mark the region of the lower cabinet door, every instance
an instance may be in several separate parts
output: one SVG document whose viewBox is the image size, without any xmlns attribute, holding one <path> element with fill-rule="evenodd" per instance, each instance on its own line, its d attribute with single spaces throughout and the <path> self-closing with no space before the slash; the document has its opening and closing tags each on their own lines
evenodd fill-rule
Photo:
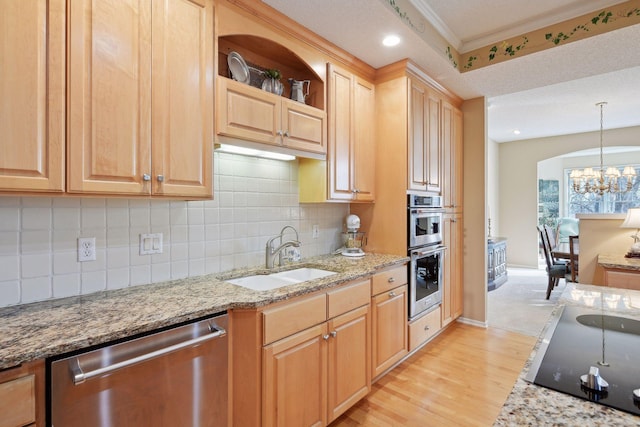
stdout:
<svg viewBox="0 0 640 427">
<path fill-rule="evenodd" d="M 329 357 L 328 364 L 328 422 L 332 421 L 342 414 L 370 391 L 371 384 L 370 363 L 370 347 L 369 343 L 370 329 L 369 304 L 351 311 L 330 321 L 329 326 L 328 353 Z"/>
<path fill-rule="evenodd" d="M 328 338 L 327 323 L 323 323 L 271 344 L 263 348 L 263 426 L 327 426 L 327 342 Z"/>
<path fill-rule="evenodd" d="M 407 326 L 407 312 L 408 308 L 407 293 L 407 284 L 376 295 L 372 299 L 372 377 L 376 377 L 392 366 L 408 353 Z"/>
</svg>

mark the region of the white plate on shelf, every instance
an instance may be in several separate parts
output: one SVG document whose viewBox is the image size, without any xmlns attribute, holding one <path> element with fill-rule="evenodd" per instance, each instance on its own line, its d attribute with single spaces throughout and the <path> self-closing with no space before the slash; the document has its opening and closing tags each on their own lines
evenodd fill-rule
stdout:
<svg viewBox="0 0 640 427">
<path fill-rule="evenodd" d="M 242 83 L 249 84 L 251 78 L 249 68 L 244 60 L 241 55 L 236 52 L 230 52 L 227 58 L 227 62 L 232 75 L 232 78 L 237 81 Z"/>
</svg>

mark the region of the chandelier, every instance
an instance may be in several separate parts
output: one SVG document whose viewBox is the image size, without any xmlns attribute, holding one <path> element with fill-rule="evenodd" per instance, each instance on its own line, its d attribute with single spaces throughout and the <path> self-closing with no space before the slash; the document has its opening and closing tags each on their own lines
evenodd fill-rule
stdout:
<svg viewBox="0 0 640 427">
<path fill-rule="evenodd" d="M 583 170 L 575 169 L 571 171 L 570 175 L 573 190 L 580 194 L 593 193 L 601 196 L 605 193 L 625 193 L 631 190 L 636 173 L 634 166 L 628 166 L 624 167 L 622 175 L 617 167 L 609 167 L 605 168 L 603 164 L 603 107 L 608 102 L 600 102 L 595 105 L 600 106 L 600 166 L 599 171 L 589 167 Z M 618 183 L 621 176 L 626 178 L 626 185 L 622 186 Z"/>
</svg>

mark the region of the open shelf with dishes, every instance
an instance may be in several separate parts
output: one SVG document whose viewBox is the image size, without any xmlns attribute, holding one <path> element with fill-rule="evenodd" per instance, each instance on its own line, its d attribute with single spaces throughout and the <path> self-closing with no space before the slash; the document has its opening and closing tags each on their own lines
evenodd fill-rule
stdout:
<svg viewBox="0 0 640 427">
<path fill-rule="evenodd" d="M 313 69 L 291 50 L 271 40 L 261 37 L 249 35 L 227 35 L 218 37 L 218 75 L 224 77 L 242 82 L 261 90 L 264 78 L 263 71 L 270 69 L 276 69 L 280 71 L 281 77 L 280 81 L 283 85 L 282 97 L 291 98 L 291 85 L 288 79 L 293 79 L 300 82 L 307 81 L 303 88 L 304 93 L 308 92 L 304 99 L 306 105 L 325 110 L 324 81 L 315 73 Z M 245 75 L 248 70 L 248 77 Z"/>
</svg>

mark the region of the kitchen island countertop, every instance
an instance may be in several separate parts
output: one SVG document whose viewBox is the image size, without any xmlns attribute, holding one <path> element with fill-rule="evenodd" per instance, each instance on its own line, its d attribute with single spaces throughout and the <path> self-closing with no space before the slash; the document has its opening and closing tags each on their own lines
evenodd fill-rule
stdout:
<svg viewBox="0 0 640 427">
<path fill-rule="evenodd" d="M 349 258 L 338 255 L 328 255 L 311 258 L 267 273 L 299 267 L 313 267 L 333 271 L 337 274 L 268 291 L 255 291 L 231 284 L 224 280 L 255 274 L 267 274 L 266 270 L 258 268 L 235 270 L 227 272 L 101 292 L 79 296 L 8 307 L 0 308 L 0 369 L 10 368 L 26 362 L 57 355 L 164 328 L 235 308 L 255 308 L 335 286 L 373 274 L 382 269 L 408 262 L 408 258 L 404 256 L 367 253 L 363 258 Z"/>
<path fill-rule="evenodd" d="M 534 349 L 502 409 L 494 425 L 499 426 L 601 426 L 640 426 L 640 417 L 632 414 L 529 383 L 524 379 L 549 325 L 543 331 Z M 560 298 L 557 310 L 563 305 L 575 305 L 597 309 L 602 308 L 602 300 L 606 305 L 615 299 L 615 309 L 607 308 L 608 311 L 613 311 L 625 317 L 640 319 L 640 291 L 568 283 Z"/>
</svg>

